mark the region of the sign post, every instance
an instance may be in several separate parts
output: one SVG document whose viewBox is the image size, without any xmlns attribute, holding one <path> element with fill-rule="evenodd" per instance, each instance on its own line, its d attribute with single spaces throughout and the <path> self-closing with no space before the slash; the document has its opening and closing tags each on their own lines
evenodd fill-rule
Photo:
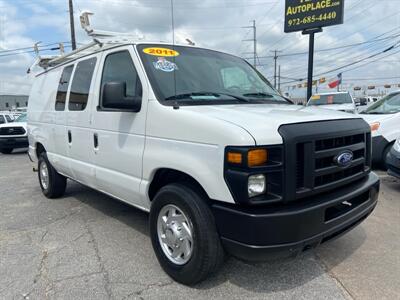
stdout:
<svg viewBox="0 0 400 300">
<path fill-rule="evenodd" d="M 284 29 L 285 33 L 300 31 L 304 34 L 309 34 L 309 51 L 308 70 L 307 93 L 307 100 L 311 97 L 312 93 L 313 73 L 314 47 L 315 33 L 322 32 L 322 27 L 335 25 L 343 23 L 344 13 L 344 0 L 286 0 L 285 11 L 285 24 Z"/>
</svg>

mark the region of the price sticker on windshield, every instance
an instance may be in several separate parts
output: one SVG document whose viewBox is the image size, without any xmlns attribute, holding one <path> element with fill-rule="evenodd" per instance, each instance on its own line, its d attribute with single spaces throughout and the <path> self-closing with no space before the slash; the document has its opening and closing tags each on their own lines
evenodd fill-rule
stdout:
<svg viewBox="0 0 400 300">
<path fill-rule="evenodd" d="M 313 95 L 311 98 L 311 100 L 319 100 L 320 99 L 320 95 Z"/>
<path fill-rule="evenodd" d="M 151 55 L 161 57 L 175 57 L 180 55 L 181 54 L 177 51 L 172 49 L 155 47 L 149 47 L 151 48 L 147 48 L 143 49 L 143 52 L 149 55 Z"/>
</svg>

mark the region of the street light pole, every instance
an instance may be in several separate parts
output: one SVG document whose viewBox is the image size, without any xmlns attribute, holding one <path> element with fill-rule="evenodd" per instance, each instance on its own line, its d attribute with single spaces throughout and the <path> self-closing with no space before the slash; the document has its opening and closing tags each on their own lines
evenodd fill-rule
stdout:
<svg viewBox="0 0 400 300">
<path fill-rule="evenodd" d="M 69 12 L 70 24 L 71 42 L 72 46 L 72 50 L 76 50 L 76 40 L 75 35 L 74 18 L 73 1 L 71 0 L 69 0 Z"/>
</svg>

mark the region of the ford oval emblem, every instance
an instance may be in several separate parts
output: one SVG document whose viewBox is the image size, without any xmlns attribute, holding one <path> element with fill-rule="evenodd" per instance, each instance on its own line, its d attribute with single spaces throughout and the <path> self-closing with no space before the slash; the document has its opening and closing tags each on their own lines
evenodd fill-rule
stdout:
<svg viewBox="0 0 400 300">
<path fill-rule="evenodd" d="M 352 163 L 354 155 L 352 151 L 348 150 L 345 150 L 337 155 L 334 159 L 334 162 L 340 167 L 348 167 Z"/>
</svg>

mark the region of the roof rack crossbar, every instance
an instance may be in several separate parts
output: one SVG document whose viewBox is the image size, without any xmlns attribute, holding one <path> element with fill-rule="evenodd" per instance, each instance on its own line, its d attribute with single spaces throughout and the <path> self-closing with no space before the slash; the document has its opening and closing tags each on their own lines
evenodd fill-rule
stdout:
<svg viewBox="0 0 400 300">
<path fill-rule="evenodd" d="M 77 49 L 64 55 L 60 56 L 49 61 L 48 64 L 50 66 L 54 66 L 61 63 L 65 62 L 68 58 L 70 58 L 75 55 L 83 51 L 93 47 L 95 46 L 100 46 L 101 48 L 101 44 L 99 45 L 99 41 L 94 41 Z"/>
</svg>

